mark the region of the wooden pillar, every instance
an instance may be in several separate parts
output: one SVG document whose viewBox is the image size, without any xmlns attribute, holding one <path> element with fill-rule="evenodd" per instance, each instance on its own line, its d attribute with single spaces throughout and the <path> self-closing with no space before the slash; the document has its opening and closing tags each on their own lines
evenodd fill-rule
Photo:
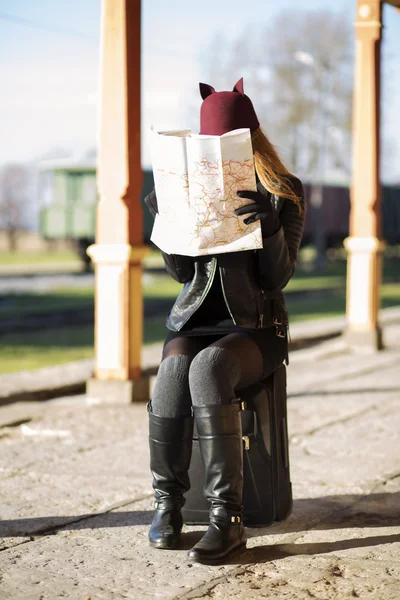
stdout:
<svg viewBox="0 0 400 600">
<path fill-rule="evenodd" d="M 143 216 L 139 198 L 142 185 L 142 176 L 140 154 L 140 134 L 141 0 L 103 0 L 102 11 L 101 68 L 101 93 L 99 155 L 97 178 L 99 197 L 97 220 L 96 243 L 87 250 L 95 265 L 95 375 L 88 383 L 87 394 L 101 399 L 121 401 L 144 400 L 148 395 L 148 380 L 141 377 L 141 355 L 143 324 L 142 290 L 141 286 L 142 260 L 148 249 L 143 245 Z"/>
<path fill-rule="evenodd" d="M 348 253 L 347 290 L 347 323 L 345 335 L 348 344 L 355 349 L 374 350 L 383 348 L 382 333 L 378 322 L 383 247 L 381 223 L 380 144 L 380 78 L 382 22 L 382 0 L 357 0 L 355 82 L 353 116 L 353 153 L 350 226 L 350 236 L 344 241 Z"/>
</svg>

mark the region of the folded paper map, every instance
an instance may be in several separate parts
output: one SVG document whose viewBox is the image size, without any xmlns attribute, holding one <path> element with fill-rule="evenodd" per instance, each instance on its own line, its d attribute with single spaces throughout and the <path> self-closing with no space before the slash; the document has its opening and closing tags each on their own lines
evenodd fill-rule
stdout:
<svg viewBox="0 0 400 600">
<path fill-rule="evenodd" d="M 243 221 L 245 217 L 235 215 L 234 210 L 252 201 L 237 196 L 236 192 L 240 190 L 256 190 L 256 181 L 250 133 L 250 129 L 239 129 L 220 136 L 193 135 L 190 131 L 152 132 L 152 149 L 153 171 L 159 213 L 155 219 L 151 237 L 151 241 L 166 253 L 196 256 L 232 252 L 262 248 L 261 228 L 259 220 L 246 226 Z"/>
</svg>

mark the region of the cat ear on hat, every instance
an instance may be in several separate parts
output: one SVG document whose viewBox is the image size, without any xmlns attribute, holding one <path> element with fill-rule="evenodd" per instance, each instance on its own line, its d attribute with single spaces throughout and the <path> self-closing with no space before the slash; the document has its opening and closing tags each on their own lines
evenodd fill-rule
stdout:
<svg viewBox="0 0 400 600">
<path fill-rule="evenodd" d="M 205 99 L 212 94 L 215 93 L 215 90 L 211 85 L 203 83 L 199 83 L 199 87 L 201 96 L 203 100 Z"/>
<path fill-rule="evenodd" d="M 241 94 L 242 95 L 244 95 L 244 89 L 243 78 L 242 78 L 238 80 L 233 89 L 234 92 L 237 92 Z"/>
</svg>

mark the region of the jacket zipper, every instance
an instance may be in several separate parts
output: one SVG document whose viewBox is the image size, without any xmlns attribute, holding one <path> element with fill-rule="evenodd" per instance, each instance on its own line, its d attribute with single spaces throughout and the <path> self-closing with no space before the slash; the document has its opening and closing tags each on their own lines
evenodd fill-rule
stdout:
<svg viewBox="0 0 400 600">
<path fill-rule="evenodd" d="M 227 300 L 224 287 L 222 275 L 221 271 L 219 269 L 220 278 L 221 282 L 221 286 L 225 303 L 229 313 L 231 317 L 234 324 L 237 325 L 237 324 L 232 313 Z"/>
<path fill-rule="evenodd" d="M 212 274 L 208 281 L 206 286 L 200 299 L 200 301 L 197 307 L 182 324 L 180 328 L 181 329 L 182 329 L 192 316 L 200 307 L 204 300 L 209 290 L 210 289 L 214 279 L 216 270 L 217 260 L 214 256 L 212 259 L 213 265 L 213 269 Z"/>
<path fill-rule="evenodd" d="M 259 328 L 262 328 L 263 326 L 264 319 L 264 315 L 265 314 L 261 313 L 259 315 Z M 264 308 L 265 300 L 265 295 L 264 290 L 260 288 L 262 294 L 262 298 L 263 306 Z"/>
</svg>

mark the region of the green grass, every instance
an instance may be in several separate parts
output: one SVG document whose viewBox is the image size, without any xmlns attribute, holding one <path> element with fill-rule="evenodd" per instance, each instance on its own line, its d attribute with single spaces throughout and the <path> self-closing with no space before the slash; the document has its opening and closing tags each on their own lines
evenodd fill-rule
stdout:
<svg viewBox="0 0 400 600">
<path fill-rule="evenodd" d="M 1 337 L 0 362 L 0 373 L 14 372 L 20 370 L 35 369 L 87 358 L 93 356 L 93 326 L 73 327 L 57 330 L 56 334 L 51 330 L 7 334 Z"/>
<path fill-rule="evenodd" d="M 21 318 L 26 315 L 38 315 L 52 311 L 71 310 L 81 310 L 93 307 L 94 299 L 94 287 L 87 287 L 83 288 L 60 288 L 44 293 L 18 293 L 3 295 L 0 294 L 0 320 Z M 144 299 L 171 298 L 175 298 L 182 288 L 182 285 L 177 283 L 167 275 L 156 276 L 149 284 L 144 285 Z"/>
<path fill-rule="evenodd" d="M 290 281 L 285 289 L 285 293 L 300 291 L 311 291 L 338 288 L 345 286 L 345 277 L 340 275 L 326 276 L 299 276 L 295 275 Z"/>
<path fill-rule="evenodd" d="M 179 294 L 183 286 L 175 281 L 168 275 L 158 275 L 152 277 L 150 281 L 144 283 L 143 288 L 144 298 L 162 298 L 160 297 L 175 298 Z"/>
<path fill-rule="evenodd" d="M 70 251 L 43 251 L 39 252 L 17 251 L 12 253 L 10 252 L 0 252 L 0 266 L 9 265 L 41 265 L 49 263 L 68 263 L 79 260 L 77 253 L 72 250 Z"/>
<path fill-rule="evenodd" d="M 29 266 L 59 263 L 80 262 L 78 255 L 73 249 L 69 250 L 27 251 L 5 252 L 0 252 L 0 266 L 7 265 Z M 336 274 L 340 275 L 344 275 L 346 267 L 346 252 L 344 248 L 334 249 L 327 252 L 336 260 L 329 261 L 327 269 L 330 275 Z M 160 252 L 156 250 L 151 249 L 144 259 L 143 263 L 146 268 L 159 268 L 163 266 L 163 260 Z M 301 248 L 300 253 L 301 260 L 305 265 L 310 266 L 315 257 L 315 249 L 311 246 Z M 397 246 L 388 246 L 385 250 L 385 269 L 390 261 L 400 257 L 400 248 Z"/>
<path fill-rule="evenodd" d="M 93 306 L 94 296 L 94 292 L 93 288 L 77 289 L 72 289 L 59 289 L 46 293 L 38 294 L 22 293 L 8 294 L 0 297 L 0 319 L 21 318 L 26 315 L 38 315 L 52 311 L 60 311 L 64 309 L 75 310 L 81 310 Z"/>
<path fill-rule="evenodd" d="M 0 360 L 0 374 L 8 373 L 23 370 L 30 370 L 93 357 L 94 351 L 94 330 L 92 325 L 65 328 L 54 330 L 7 334 L 1 337 Z M 165 317 L 150 319 L 144 325 L 144 345 L 162 341 L 166 335 Z"/>
<path fill-rule="evenodd" d="M 11 318 L 19 318 L 27 314 L 38 314 L 49 311 L 66 309 L 77 310 L 90 308 L 93 304 L 94 292 L 93 287 L 85 288 L 62 288 L 39 294 L 21 293 L 0 296 L 0 319 Z M 327 265 L 326 272 L 320 275 L 307 273 L 298 269 L 286 288 L 285 292 L 289 305 L 293 306 L 290 297 L 291 292 L 325 290 L 340 291 L 344 293 L 346 282 L 346 266 L 343 260 Z M 174 299 L 182 289 L 182 285 L 176 282 L 167 274 L 154 274 L 150 272 L 145 275 L 143 290 L 145 299 L 169 298 Z M 384 280 L 388 284 L 394 281 L 400 281 L 400 273 L 399 260 L 387 260 L 384 267 Z"/>
<path fill-rule="evenodd" d="M 9 334 L 2 336 L 0 351 L 0 373 L 4 373 L 28 369 L 33 369 L 93 357 L 93 326 L 76 326 L 57 330 L 55 335 L 54 330 Z M 345 314 L 345 290 L 339 290 L 330 293 L 327 297 L 321 298 L 292 299 L 288 296 L 287 303 L 292 323 L 312 319 L 327 318 Z M 144 325 L 144 345 L 163 341 L 167 332 L 165 325 L 165 316 L 148 319 Z M 382 294 L 381 303 L 383 308 L 394 306 L 400 306 L 400 284 L 384 284 L 382 288 Z"/>
<path fill-rule="evenodd" d="M 12 252 L 0 251 L 0 267 L 10 265 L 23 267 L 24 266 L 30 266 L 51 264 L 60 263 L 60 267 L 64 263 L 81 262 L 76 251 L 72 250 L 22 251 L 18 251 Z M 163 261 L 161 252 L 155 251 L 150 251 L 143 261 L 145 267 L 151 268 L 155 268 L 163 266 Z"/>
<path fill-rule="evenodd" d="M 93 356 L 93 326 L 71 327 L 57 330 L 11 333 L 1 337 L 0 354 L 0 373 L 37 368 L 87 358 Z M 321 275 L 312 275 L 299 271 L 288 285 L 286 297 L 291 322 L 332 317 L 345 314 L 345 265 L 336 263 L 328 266 L 328 272 Z M 25 314 L 38 313 L 64 309 L 80 310 L 93 306 L 94 288 L 80 288 L 76 289 L 64 288 L 44 294 L 17 294 L 0 297 L 0 319 L 18 318 Z M 154 303 L 159 299 L 174 299 L 183 287 L 166 275 L 147 276 L 144 291 L 145 301 Z M 392 283 L 396 276 L 398 265 L 390 262 L 385 268 L 385 278 L 388 282 L 382 286 L 382 307 L 400 306 L 400 282 Z M 164 341 L 166 333 L 165 315 L 146 320 L 144 328 L 144 344 Z M 321 290 L 321 295 L 315 295 L 302 298 L 290 293 L 304 290 Z"/>
<path fill-rule="evenodd" d="M 345 289 L 332 291 L 323 297 L 310 297 L 303 299 L 299 299 L 291 298 L 289 294 L 286 298 L 286 302 L 290 317 L 292 323 L 301 321 L 328 318 L 346 314 L 346 293 Z M 381 288 L 381 308 L 387 308 L 396 306 L 400 306 L 400 284 L 383 284 Z"/>
<path fill-rule="evenodd" d="M 165 324 L 166 320 L 166 316 L 161 317 L 157 317 L 144 321 L 144 344 L 150 344 L 159 342 L 163 342 L 166 336 L 168 331 Z"/>
</svg>

